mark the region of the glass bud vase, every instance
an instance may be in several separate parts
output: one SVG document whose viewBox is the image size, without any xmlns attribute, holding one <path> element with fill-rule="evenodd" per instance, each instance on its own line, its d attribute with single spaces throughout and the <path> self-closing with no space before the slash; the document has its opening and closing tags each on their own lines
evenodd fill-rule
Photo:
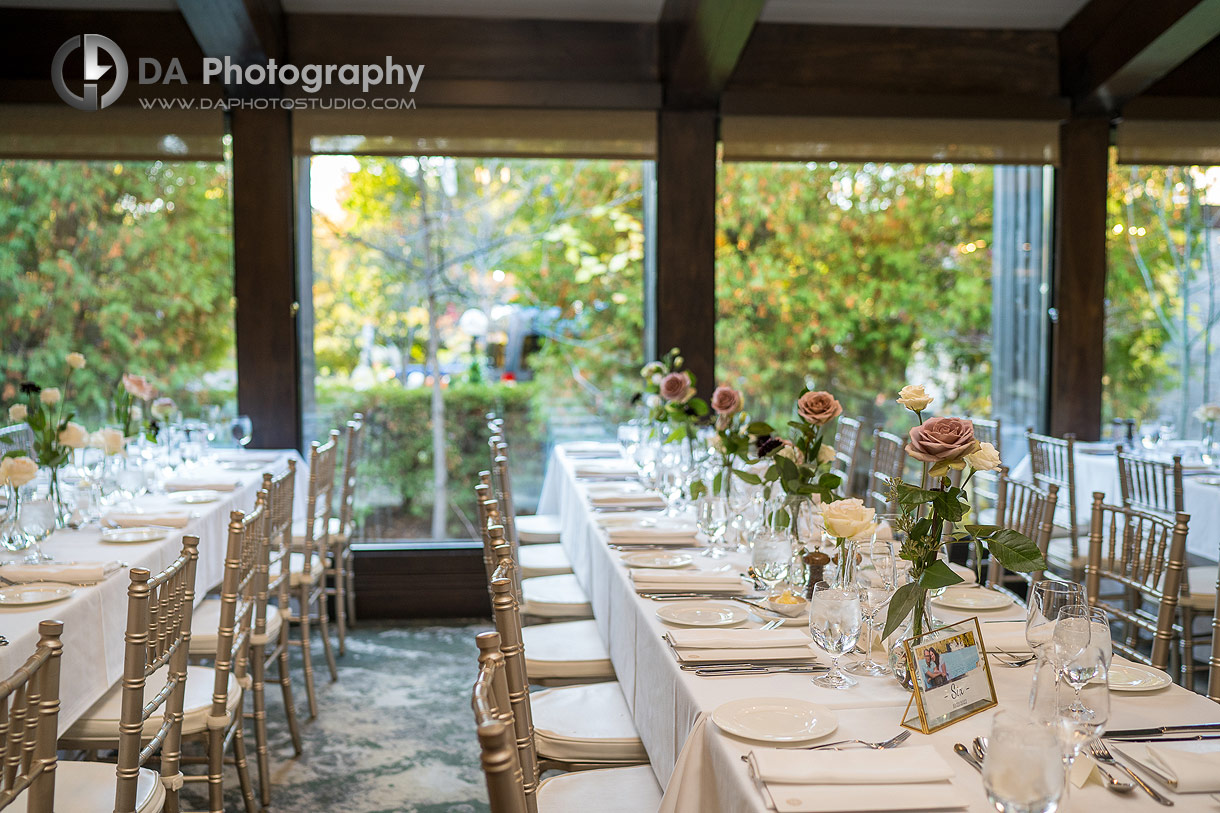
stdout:
<svg viewBox="0 0 1220 813">
<path fill-rule="evenodd" d="M 1204 421 L 1203 451 L 1202 451 L 1204 463 L 1212 464 L 1216 459 L 1216 448 L 1215 433 L 1216 421 L 1212 420 Z"/>
<path fill-rule="evenodd" d="M 782 506 L 775 514 L 776 520 L 788 533 L 791 551 L 788 580 L 795 594 L 806 595 L 809 591 L 809 570 L 805 560 L 805 555 L 816 547 L 810 532 L 812 503 L 809 497 L 804 495 L 787 495 Z"/>
<path fill-rule="evenodd" d="M 20 490 L 12 486 L 4 486 L 0 491 L 5 498 L 5 504 L 3 512 L 0 516 L 0 546 L 7 550 L 16 552 L 24 550 L 32 544 L 33 539 L 22 527 L 20 520 Z"/>
<path fill-rule="evenodd" d="M 913 691 L 913 676 L 905 653 L 904 640 L 917 635 L 923 635 L 939 626 L 932 619 L 929 612 L 929 597 L 926 591 L 922 591 L 914 609 L 884 641 L 884 645 L 888 654 L 888 662 L 892 674 L 899 684 L 907 691 Z"/>
<path fill-rule="evenodd" d="M 61 479 L 60 466 L 50 468 L 49 481 L 49 492 L 51 501 L 54 507 L 55 515 L 55 528 L 61 529 L 69 526 L 72 520 L 73 509 L 66 498 L 64 485 Z"/>
</svg>

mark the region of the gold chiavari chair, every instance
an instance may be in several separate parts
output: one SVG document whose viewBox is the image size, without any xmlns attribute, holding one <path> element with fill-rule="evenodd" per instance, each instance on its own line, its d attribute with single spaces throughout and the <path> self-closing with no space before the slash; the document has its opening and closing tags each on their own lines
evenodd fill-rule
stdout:
<svg viewBox="0 0 1220 813">
<path fill-rule="evenodd" d="M 517 717 L 516 732 L 524 770 L 527 795 L 533 792 L 539 772 L 554 768 L 568 770 L 641 764 L 647 762 L 647 755 L 635 729 L 629 708 L 617 681 L 571 685 L 530 693 L 519 609 L 510 578 L 499 569 L 492 581 L 494 622 L 501 639 L 501 648 L 506 660 L 507 676 L 512 710 Z M 501 545 L 500 556 L 509 561 L 507 546 Z"/>
<path fill-rule="evenodd" d="M 592 618 L 525 625 L 522 630 L 522 639 L 529 654 L 526 659 L 526 672 L 530 682 L 543 685 L 563 685 L 573 683 L 612 680 L 615 675 L 608 651 Z M 521 593 L 515 578 L 517 567 L 511 556 L 511 548 L 504 539 L 497 502 L 491 498 L 480 503 L 481 529 L 489 593 L 494 603 L 491 582 L 497 569 L 514 580 L 515 597 L 520 607 Z"/>
<path fill-rule="evenodd" d="M 1216 597 L 1213 606 L 1211 641 L 1207 694 L 1213 701 L 1220 702 L 1220 580 L 1216 586 Z"/>
<path fill-rule="evenodd" d="M 608 768 L 563 774 L 538 782 L 536 775 L 528 773 L 515 735 L 517 719 L 507 679 L 507 659 L 501 648 L 500 634 L 488 631 L 477 636 L 479 670 L 472 693 L 472 705 L 481 752 L 481 761 L 487 785 L 491 813 L 569 813 L 577 810 L 587 813 L 647 812 L 658 810 L 663 794 L 649 765 Z"/>
<path fill-rule="evenodd" d="M 1087 561 L 1087 552 L 1082 552 L 1079 547 L 1080 536 L 1075 478 L 1075 435 L 1070 433 L 1061 438 L 1038 434 L 1030 428 L 1025 431 L 1031 463 L 1032 482 L 1038 486 L 1057 485 L 1060 496 L 1055 517 L 1054 529 L 1047 557 L 1052 569 L 1069 576 L 1075 581 L 1080 581 Z"/>
<path fill-rule="evenodd" d="M 831 471 L 841 477 L 841 492 L 846 498 L 855 494 L 852 486 L 862 434 L 862 421 L 841 415 L 838 421 L 834 443 L 835 457 Z"/>
<path fill-rule="evenodd" d="M 1178 600 L 1184 573 L 1185 546 L 1190 516 L 1179 512 L 1173 520 L 1130 508 L 1106 505 L 1102 493 L 1094 492 L 1086 571 L 1086 591 L 1090 605 L 1104 608 L 1110 616 L 1126 624 L 1127 633 L 1112 640 L 1114 650 L 1130 658 L 1163 670 L 1167 669 L 1175 641 L 1180 642 L 1184 652 L 1190 651 L 1189 630 L 1185 638 L 1178 620 Z M 1102 580 L 1125 588 L 1126 599 L 1112 602 L 1100 593 Z M 1150 653 L 1144 653 L 1142 632 L 1152 636 Z"/>
<path fill-rule="evenodd" d="M 341 490 L 340 512 L 338 534 L 332 533 L 332 543 L 340 560 L 343 585 L 344 616 L 337 616 L 341 625 L 340 640 L 340 654 L 345 654 L 345 643 L 346 629 L 355 624 L 355 587 L 354 558 L 351 544 L 356 534 L 354 507 L 358 468 L 364 441 L 364 417 L 362 413 L 354 413 L 352 420 L 347 423 L 343 486 Z"/>
<path fill-rule="evenodd" d="M 490 496 L 499 500 L 504 511 L 503 523 L 515 549 L 515 557 L 520 567 L 522 578 L 568 574 L 572 572 L 570 561 L 559 540 L 558 530 L 552 537 L 547 532 L 530 534 L 531 541 L 526 542 L 522 537 L 519 526 L 523 521 L 527 527 L 536 516 L 514 516 L 508 444 L 499 436 L 494 434 L 488 442 L 492 450 L 491 466 L 487 482 L 491 489 Z"/>
<path fill-rule="evenodd" d="M 181 743 L 183 732 L 205 733 L 212 706 L 212 674 L 202 667 L 188 667 L 188 661 L 199 539 L 184 535 L 182 553 L 156 577 L 143 567 L 130 569 L 123 679 L 63 734 L 58 747 L 65 750 L 117 749 L 117 769 L 105 763 L 61 762 L 57 770 L 57 806 L 60 811 L 132 813 L 179 812 L 179 791 L 183 783 Z M 159 755 L 160 775 L 142 766 L 155 755 Z M 109 775 L 117 775 L 113 798 L 105 799 Z M 152 716 L 162 708 L 160 720 Z"/>
<path fill-rule="evenodd" d="M 40 640 L 33 655 L 0 685 L 0 764 L 5 768 L 0 774 L 0 810 L 15 802 L 28 813 L 53 813 L 56 791 L 58 721 L 63 622 L 47 620 L 39 623 Z M 60 810 L 81 810 L 61 803 Z"/>
<path fill-rule="evenodd" d="M 979 471 L 975 473 L 970 482 L 973 509 L 981 524 L 997 524 L 992 521 L 996 504 L 998 499 L 999 477 L 998 472 Z M 976 440 L 982 443 L 991 443 L 1003 460 L 1002 437 L 1002 424 L 1000 419 L 970 418 L 973 425 Z"/>
<path fill-rule="evenodd" d="M 328 549 L 339 432 L 333 429 L 325 443 L 311 442 L 306 518 L 301 535 L 293 534 L 293 551 L 287 559 L 289 566 L 289 589 L 296 601 L 294 609 L 290 604 L 289 626 L 296 625 L 301 633 L 298 638 L 289 638 L 289 644 L 301 648 L 305 679 L 306 694 L 310 718 L 317 717 L 317 702 L 312 654 L 312 630 L 315 624 L 319 629 L 325 657 L 332 681 L 338 681 L 338 672 L 329 632 L 329 621 L 324 593 L 326 569 L 323 557 Z"/>
<path fill-rule="evenodd" d="M 10 451 L 24 451 L 28 455 L 33 455 L 33 449 L 35 438 L 33 430 L 26 423 L 20 423 L 7 426 L 0 427 L 0 455 Z"/>
<path fill-rule="evenodd" d="M 894 510 L 889 500 L 889 485 L 892 480 L 901 479 L 906 460 L 905 444 L 902 438 L 884 431 L 878 427 L 873 432 L 873 447 L 866 486 L 865 504 L 875 508 L 878 513 L 890 513 Z"/>
<path fill-rule="evenodd" d="M 1053 518 L 1058 495 L 1058 487 L 1052 484 L 1044 488 L 1010 479 L 1007 467 L 1001 467 L 999 471 L 996 503 L 993 524 L 998 527 L 1018 531 L 1033 541 L 1045 557 L 1053 525 Z M 1005 570 L 993 556 L 989 563 L 987 580 L 990 585 L 1000 587 L 1020 581 L 1030 584 L 1044 577 L 1042 570 L 1026 573 Z"/>
<path fill-rule="evenodd" d="M 1124 451 L 1122 446 L 1117 446 L 1117 458 L 1121 498 L 1124 506 L 1169 517 L 1184 511 L 1183 474 L 1181 456 L 1174 456 L 1171 463 L 1164 463 L 1137 456 Z"/>
<path fill-rule="evenodd" d="M 511 484 L 506 473 L 503 480 L 494 469 L 495 459 L 500 456 L 508 457 L 508 447 L 503 420 L 489 415 L 488 428 L 490 433 L 488 441 L 493 469 L 493 487 L 498 495 L 507 495 L 507 499 L 501 498 L 502 508 L 508 521 L 505 525 L 507 531 L 516 544 L 524 545 L 545 544 L 555 544 L 560 541 L 561 529 L 559 515 L 552 514 L 517 515 L 512 496 Z"/>
</svg>

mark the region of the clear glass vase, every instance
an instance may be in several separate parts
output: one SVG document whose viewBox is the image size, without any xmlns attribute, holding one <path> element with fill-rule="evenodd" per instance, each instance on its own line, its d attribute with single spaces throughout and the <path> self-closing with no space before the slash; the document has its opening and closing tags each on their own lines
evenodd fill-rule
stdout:
<svg viewBox="0 0 1220 813">
<path fill-rule="evenodd" d="M 20 519 L 21 515 L 21 499 L 20 490 L 13 486 L 4 486 L 0 492 L 5 498 L 5 504 L 3 513 L 0 517 L 0 546 L 6 550 L 16 552 L 26 550 L 33 542 L 32 536 L 23 529 Z"/>
<path fill-rule="evenodd" d="M 787 580 L 793 591 L 799 595 L 807 595 L 810 587 L 810 572 L 805 560 L 805 555 L 816 548 L 821 534 L 815 535 L 812 529 L 812 500 L 807 495 L 786 495 L 782 504 L 773 514 L 772 527 L 786 530 L 790 545 L 790 557 L 789 571 Z"/>
<path fill-rule="evenodd" d="M 930 613 L 930 597 L 927 591 L 923 591 L 914 609 L 892 633 L 883 641 L 888 655 L 888 664 L 895 679 L 906 691 L 913 691 L 913 675 L 905 653 L 904 640 L 917 635 L 922 635 L 937 628 L 941 625 L 934 620 Z"/>
</svg>

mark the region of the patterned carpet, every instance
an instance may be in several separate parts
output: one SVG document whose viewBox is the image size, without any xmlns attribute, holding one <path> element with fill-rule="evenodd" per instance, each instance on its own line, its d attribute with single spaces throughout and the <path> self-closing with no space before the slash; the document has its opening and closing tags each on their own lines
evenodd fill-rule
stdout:
<svg viewBox="0 0 1220 813">
<path fill-rule="evenodd" d="M 347 655 L 339 660 L 340 682 L 330 684 L 318 644 L 314 667 L 319 670 L 319 717 L 303 726 L 304 755 L 293 759 L 278 686 L 267 688 L 273 777 L 272 810 L 304 813 L 483 813 L 488 810 L 468 699 L 476 668 L 475 634 L 491 627 L 483 624 L 400 623 L 392 625 L 365 623 L 349 635 Z M 225 780 L 226 811 L 244 811 L 235 772 L 229 767 Z M 203 785 L 188 785 L 183 792 L 183 810 L 206 810 L 206 791 Z M 299 713 L 306 707 L 300 669 L 294 670 L 296 703 Z M 253 730 L 247 725 L 252 777 L 257 777 L 253 760 Z"/>
</svg>

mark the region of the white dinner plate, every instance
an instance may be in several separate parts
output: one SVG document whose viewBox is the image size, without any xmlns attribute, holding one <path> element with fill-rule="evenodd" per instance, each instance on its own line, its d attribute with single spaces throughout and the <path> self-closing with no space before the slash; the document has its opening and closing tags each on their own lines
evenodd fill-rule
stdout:
<svg viewBox="0 0 1220 813">
<path fill-rule="evenodd" d="M 110 529 L 104 530 L 102 534 L 102 541 L 114 543 L 141 543 L 161 540 L 168 536 L 170 529 L 154 526 L 139 526 L 137 527 Z"/>
<path fill-rule="evenodd" d="M 170 502 L 181 504 L 202 504 L 216 502 L 221 498 L 220 492 L 213 490 L 201 489 L 176 492 L 167 495 Z"/>
<path fill-rule="evenodd" d="M 656 615 L 660 620 L 677 625 L 692 627 L 729 627 L 746 621 L 750 615 L 743 608 L 721 602 L 681 602 L 665 606 L 656 611 Z"/>
<path fill-rule="evenodd" d="M 809 741 L 828 735 L 837 728 L 838 721 L 836 715 L 829 708 L 802 700 L 787 698 L 760 697 L 736 699 L 721 705 L 712 712 L 712 719 L 721 729 L 736 736 L 755 741 L 784 743 Z"/>
<path fill-rule="evenodd" d="M 251 471 L 263 468 L 266 464 L 256 460 L 232 460 L 230 461 L 220 461 L 220 467 L 227 470 L 238 471 Z"/>
<path fill-rule="evenodd" d="M 956 586 L 947 588 L 940 596 L 932 597 L 932 603 L 946 608 L 966 610 L 981 610 L 1000 609 L 1012 605 L 1013 601 L 1010 596 L 990 589 L 975 587 L 965 587 Z"/>
<path fill-rule="evenodd" d="M 31 606 L 56 602 L 70 597 L 75 591 L 75 587 L 69 585 L 50 582 L 15 585 L 0 588 L 0 606 Z"/>
<path fill-rule="evenodd" d="M 1198 483 L 1211 486 L 1220 486 L 1220 475 L 1208 475 L 1204 476 L 1196 476 L 1191 478 L 1192 482 Z"/>
<path fill-rule="evenodd" d="M 642 551 L 622 556 L 622 562 L 629 567 L 652 568 L 677 568 L 687 566 L 693 561 L 693 557 L 687 553 L 681 553 L 661 551 Z"/>
<path fill-rule="evenodd" d="M 1172 684 L 1172 679 L 1167 673 L 1147 666 L 1135 664 L 1112 662 L 1108 675 L 1109 687 L 1111 691 L 1126 692 L 1149 692 L 1161 689 Z"/>
</svg>

